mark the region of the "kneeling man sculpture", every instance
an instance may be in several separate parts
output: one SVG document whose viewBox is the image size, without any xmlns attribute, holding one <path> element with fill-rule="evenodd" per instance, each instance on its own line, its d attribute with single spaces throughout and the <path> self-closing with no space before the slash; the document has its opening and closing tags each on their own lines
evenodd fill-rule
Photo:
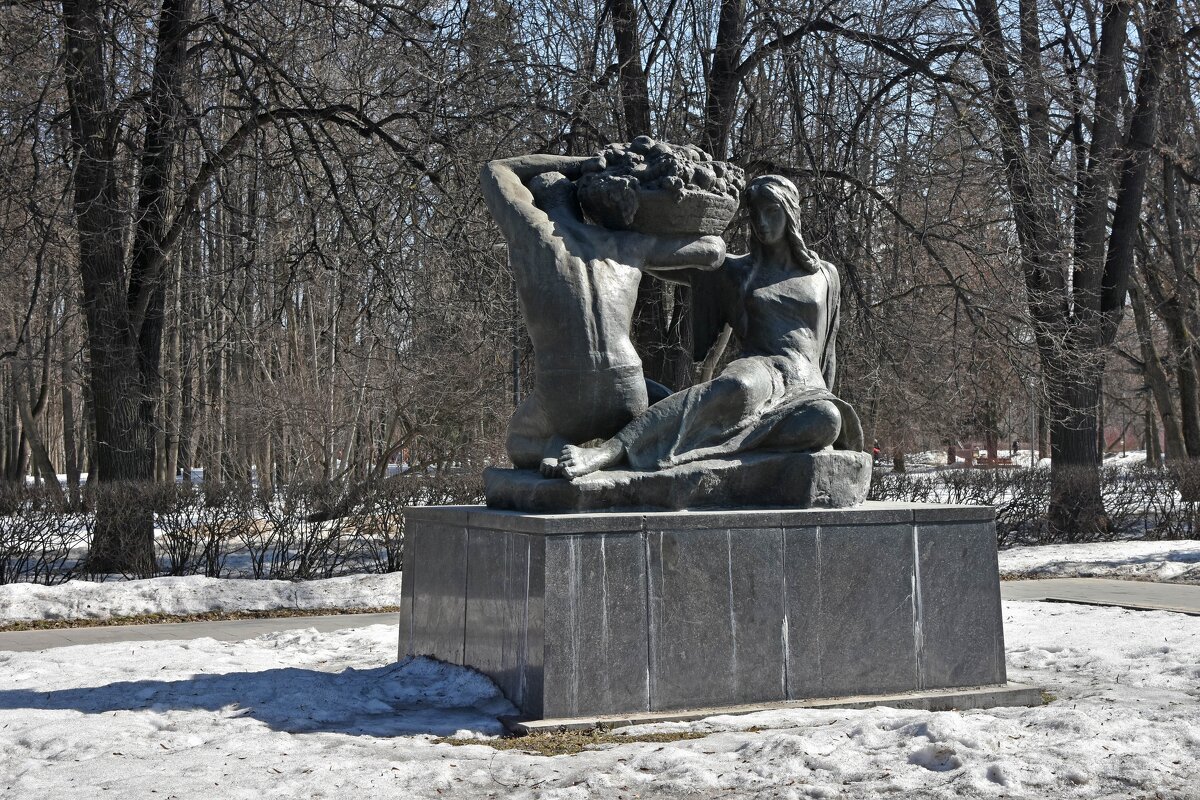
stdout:
<svg viewBox="0 0 1200 800">
<path fill-rule="evenodd" d="M 406 509 L 400 656 L 427 655 L 476 668 L 493 678 L 521 713 L 524 731 L 582 716 L 593 722 L 672 718 L 718 708 L 880 703 L 937 709 L 1039 703 L 1039 690 L 1006 684 L 993 508 L 865 502 L 872 465 L 855 409 L 834 394 L 840 282 L 837 269 L 808 248 L 800 229 L 800 191 L 785 176 L 765 175 L 745 183 L 742 171 L 699 150 L 640 137 L 587 158 L 532 155 L 490 162 L 481 175 L 484 197 L 508 243 L 509 258 L 534 351 L 535 384 L 510 421 L 507 448 L 514 467 L 485 471 L 487 505 Z M 741 350 L 715 378 L 675 392 L 645 379 L 629 333 L 638 286 L 644 278 L 689 284 L 697 354 L 703 355 L 726 323 L 732 326 Z M 750 222 L 750 253 L 729 256 L 721 237 L 741 206 Z"/>
</svg>

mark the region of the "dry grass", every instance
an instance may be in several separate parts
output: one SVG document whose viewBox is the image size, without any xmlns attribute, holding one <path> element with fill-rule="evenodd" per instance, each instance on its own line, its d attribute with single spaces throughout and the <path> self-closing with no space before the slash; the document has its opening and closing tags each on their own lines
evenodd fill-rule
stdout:
<svg viewBox="0 0 1200 800">
<path fill-rule="evenodd" d="M 62 620 L 46 620 L 20 621 L 0 624 L 0 633 L 6 632 L 76 628 L 193 622 L 262 619 L 399 612 L 399 606 L 383 606 L 362 608 L 282 609 L 255 611 L 206 612 L 184 615 L 154 614 Z"/>
</svg>

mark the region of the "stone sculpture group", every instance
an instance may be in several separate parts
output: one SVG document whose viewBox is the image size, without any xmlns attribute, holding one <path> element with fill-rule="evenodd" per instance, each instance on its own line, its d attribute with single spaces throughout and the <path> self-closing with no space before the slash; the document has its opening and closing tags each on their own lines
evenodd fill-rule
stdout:
<svg viewBox="0 0 1200 800">
<path fill-rule="evenodd" d="M 527 510 L 577 510 L 600 507 L 759 504 L 843 506 L 862 502 L 869 480 L 869 457 L 862 453 L 863 431 L 853 408 L 833 394 L 840 281 L 837 269 L 807 246 L 800 228 L 801 198 L 795 183 L 779 175 L 760 176 L 746 185 L 742 170 L 691 146 L 676 146 L 641 137 L 626 145 L 614 144 L 592 157 L 532 155 L 494 161 L 485 166 L 481 181 L 486 202 L 506 239 L 522 310 L 533 346 L 535 384 L 511 419 L 506 447 L 516 470 L 489 470 L 487 485 L 489 505 Z M 721 324 L 731 324 L 742 350 L 715 378 L 675 393 L 645 378 L 630 332 L 639 283 L 647 273 L 654 278 L 691 285 L 696 302 L 714 311 L 708 329 L 694 332 L 702 348 L 711 342 Z M 750 253 L 728 255 L 721 235 L 742 206 L 751 226 Z M 780 454 L 809 454 L 784 465 Z M 769 468 L 755 469 L 769 452 Z"/>
<path fill-rule="evenodd" d="M 741 170 L 698 151 L 641 138 L 586 159 L 531 155 L 491 162 L 482 173 L 485 198 L 505 237 L 534 352 L 536 384 L 512 417 L 507 448 L 516 468 L 485 471 L 488 506 L 431 506 L 406 508 L 399 652 L 475 667 L 495 681 L 524 717 L 511 723 L 522 732 L 595 724 L 705 716 L 715 708 L 856 702 L 938 709 L 1041 702 L 1037 687 L 1007 686 L 993 508 L 863 502 L 872 471 L 856 412 L 833 393 L 839 290 L 838 271 L 808 248 L 800 229 L 801 197 L 793 182 L 774 174 L 745 181 Z M 741 350 L 715 378 L 674 393 L 645 379 L 629 334 L 639 282 L 656 279 L 690 284 L 697 351 L 704 351 L 725 323 L 733 326 Z M 749 253 L 729 255 L 722 236 L 742 207 L 750 224 Z"/>
</svg>

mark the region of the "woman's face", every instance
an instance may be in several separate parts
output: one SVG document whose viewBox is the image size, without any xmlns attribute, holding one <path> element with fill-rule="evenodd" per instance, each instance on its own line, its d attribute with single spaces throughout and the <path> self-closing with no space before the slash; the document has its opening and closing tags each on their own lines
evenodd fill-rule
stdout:
<svg viewBox="0 0 1200 800">
<path fill-rule="evenodd" d="M 750 218 L 751 226 L 756 237 L 765 244 L 775 244 L 783 238 L 786 231 L 787 219 L 786 212 L 780 203 L 768 194 L 763 193 L 752 199 Z"/>
</svg>

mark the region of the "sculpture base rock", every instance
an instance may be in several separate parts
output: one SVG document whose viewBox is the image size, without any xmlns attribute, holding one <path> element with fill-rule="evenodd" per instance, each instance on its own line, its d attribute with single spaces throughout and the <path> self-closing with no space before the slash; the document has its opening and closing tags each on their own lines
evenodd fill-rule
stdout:
<svg viewBox="0 0 1200 800">
<path fill-rule="evenodd" d="M 836 450 L 809 453 L 754 453 L 735 458 L 696 461 L 658 471 L 602 470 L 573 480 L 543 478 L 537 471 L 494 468 L 485 471 L 485 491 L 488 507 L 533 512 L 570 512 L 623 509 L 667 509 L 742 507 L 839 508 L 856 506 L 865 500 L 871 480 L 872 458 L 868 453 Z"/>
</svg>

